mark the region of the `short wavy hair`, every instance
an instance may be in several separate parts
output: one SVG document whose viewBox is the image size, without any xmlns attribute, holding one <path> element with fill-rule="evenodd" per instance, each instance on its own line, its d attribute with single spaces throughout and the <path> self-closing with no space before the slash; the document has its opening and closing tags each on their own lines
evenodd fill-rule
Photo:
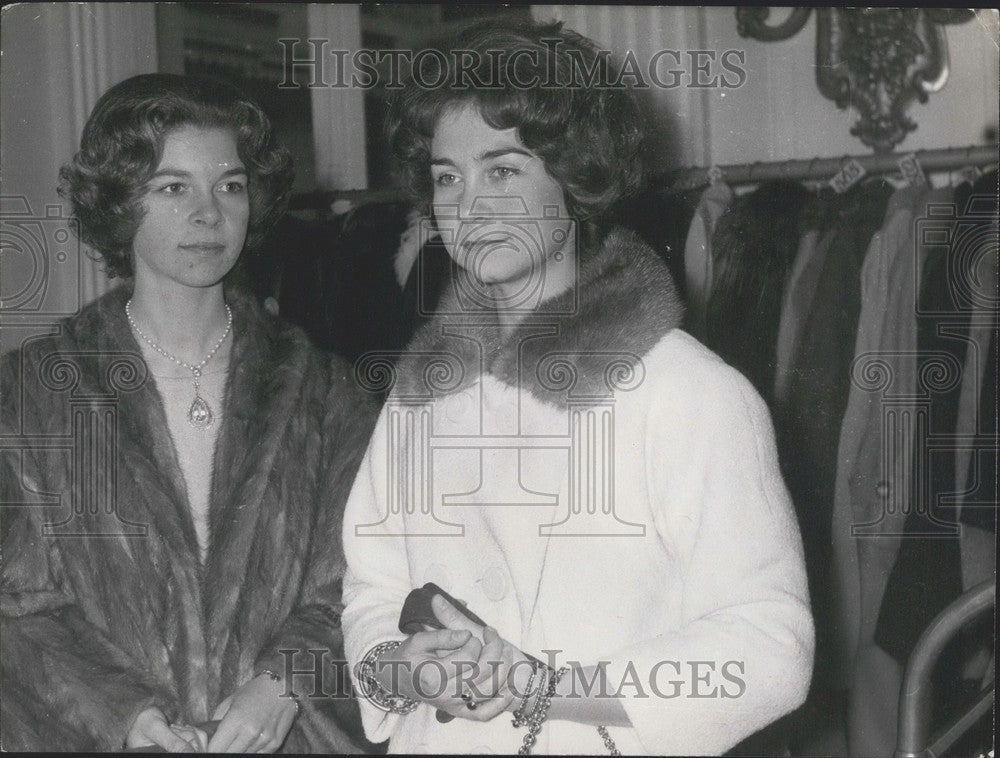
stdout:
<svg viewBox="0 0 1000 758">
<path fill-rule="evenodd" d="M 81 239 L 101 256 L 110 277 L 133 275 L 132 244 L 145 213 L 143 205 L 144 188 L 161 161 L 165 137 L 183 126 L 230 129 L 235 135 L 238 153 L 248 172 L 249 218 L 245 250 L 256 249 L 286 210 L 294 174 L 290 153 L 276 142 L 270 122 L 262 109 L 233 86 L 212 80 L 169 74 L 148 74 L 132 77 L 112 87 L 99 99 L 84 129 L 78 154 L 60 170 L 59 195 L 71 202 L 74 216 L 79 222 Z"/>
<path fill-rule="evenodd" d="M 427 212 L 433 192 L 430 171 L 430 144 L 439 118 L 448 109 L 472 103 L 487 124 L 496 129 L 515 128 L 524 145 L 541 157 L 548 172 L 564 189 L 568 212 L 581 222 L 599 224 L 619 200 L 637 191 L 643 180 L 642 151 L 645 135 L 639 110 L 630 90 L 622 86 L 590 86 L 585 73 L 606 64 L 606 55 L 592 41 L 558 24 L 490 19 L 466 27 L 443 50 L 429 49 L 415 56 L 404 88 L 390 94 L 386 120 L 386 137 L 398 164 L 401 183 Z"/>
</svg>

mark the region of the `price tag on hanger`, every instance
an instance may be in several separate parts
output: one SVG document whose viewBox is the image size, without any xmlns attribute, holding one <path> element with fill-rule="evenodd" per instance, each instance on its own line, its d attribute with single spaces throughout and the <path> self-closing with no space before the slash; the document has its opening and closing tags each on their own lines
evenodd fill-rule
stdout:
<svg viewBox="0 0 1000 758">
<path fill-rule="evenodd" d="M 898 159 L 897 164 L 908 186 L 926 186 L 927 182 L 926 178 L 917 158 L 915 153 L 910 153 Z"/>
<path fill-rule="evenodd" d="M 865 169 L 857 160 L 852 158 L 842 166 L 841 170 L 830 180 L 830 184 L 838 194 L 842 194 L 859 181 L 866 173 Z"/>
</svg>

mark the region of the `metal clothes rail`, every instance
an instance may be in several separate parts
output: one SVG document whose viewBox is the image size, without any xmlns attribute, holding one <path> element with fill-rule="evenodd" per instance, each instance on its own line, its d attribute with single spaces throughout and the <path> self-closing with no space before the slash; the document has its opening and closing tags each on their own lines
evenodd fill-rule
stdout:
<svg viewBox="0 0 1000 758">
<path fill-rule="evenodd" d="M 986 166 L 997 163 L 1000 158 L 1000 147 L 994 145 L 916 151 L 904 153 L 872 154 L 834 158 L 821 158 L 689 168 L 665 173 L 664 177 L 668 179 L 667 185 L 676 190 L 692 189 L 709 184 L 711 179 L 710 172 L 718 171 L 722 179 L 729 185 L 751 184 L 762 181 L 786 179 L 803 181 L 827 179 L 835 175 L 849 162 L 856 161 L 869 174 L 882 174 L 900 171 L 899 161 L 913 154 L 924 172 L 956 170 L 969 166 Z"/>
<path fill-rule="evenodd" d="M 899 161 L 913 154 L 924 172 L 957 170 L 966 167 L 980 167 L 1000 163 L 1000 146 L 990 145 L 915 151 L 911 153 L 871 154 L 826 158 L 821 158 L 686 168 L 666 171 L 652 184 L 678 191 L 697 188 L 709 184 L 714 176 L 731 185 L 742 185 L 774 180 L 818 181 L 831 178 L 852 161 L 856 161 L 869 174 L 882 174 L 900 171 Z M 293 196 L 290 210 L 329 210 L 335 201 L 345 200 L 357 205 L 378 202 L 407 202 L 407 196 L 398 189 L 376 190 L 349 190 L 319 191 Z"/>
</svg>

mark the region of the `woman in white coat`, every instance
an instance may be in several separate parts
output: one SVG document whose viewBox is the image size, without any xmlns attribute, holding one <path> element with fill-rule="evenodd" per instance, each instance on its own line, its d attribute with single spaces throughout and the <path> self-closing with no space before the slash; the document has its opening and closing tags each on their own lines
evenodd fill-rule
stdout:
<svg viewBox="0 0 1000 758">
<path fill-rule="evenodd" d="M 391 140 L 412 190 L 432 204 L 434 232 L 440 233 L 455 265 L 445 294 L 396 367 L 395 382 L 347 504 L 344 525 L 346 559 L 344 633 L 368 739 L 389 741 L 390 752 L 483 752 L 707 754 L 723 752 L 803 702 L 811 674 L 813 638 L 800 538 L 778 467 L 768 412 L 748 381 L 678 328 L 682 308 L 665 265 L 636 235 L 607 225 L 608 210 L 638 185 L 641 133 L 635 105 L 590 41 L 557 26 L 487 22 L 464 31 L 452 48 L 397 96 L 389 119 Z M 437 595 L 427 629 L 405 637 L 396 626 L 406 596 L 431 581 L 468 605 L 485 627 Z"/>
</svg>

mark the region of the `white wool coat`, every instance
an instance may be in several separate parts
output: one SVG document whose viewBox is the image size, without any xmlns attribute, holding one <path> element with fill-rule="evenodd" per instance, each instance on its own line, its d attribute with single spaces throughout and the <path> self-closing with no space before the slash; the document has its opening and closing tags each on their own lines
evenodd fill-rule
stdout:
<svg viewBox="0 0 1000 758">
<path fill-rule="evenodd" d="M 540 308 L 558 328 L 553 336 L 518 342 L 484 326 L 475 341 L 441 336 L 448 317 L 437 317 L 415 338 L 365 456 L 345 512 L 344 650 L 352 668 L 374 644 L 403 637 L 396 625 L 408 591 L 431 580 L 451 593 L 519 648 L 544 659 L 553 650 L 557 665 L 607 665 L 609 694 L 618 695 L 633 727 L 608 729 L 624 754 L 719 754 L 799 705 L 807 693 L 813 657 L 813 636 L 800 539 L 788 495 L 780 477 L 769 414 L 749 382 L 676 326 L 680 315 L 668 274 L 651 251 L 630 234 L 614 232 L 580 270 L 577 302 L 561 317 L 565 298 Z M 460 719 L 441 725 L 426 703 L 407 716 L 384 713 L 362 700 L 362 717 L 369 740 L 390 739 L 390 753 L 514 753 L 525 732 L 511 727 L 510 713 L 484 723 Z M 544 724 L 533 753 L 602 753 L 605 749 L 595 727 L 555 719 Z M 458 360 L 460 370 L 434 375 L 431 352 Z"/>
</svg>

